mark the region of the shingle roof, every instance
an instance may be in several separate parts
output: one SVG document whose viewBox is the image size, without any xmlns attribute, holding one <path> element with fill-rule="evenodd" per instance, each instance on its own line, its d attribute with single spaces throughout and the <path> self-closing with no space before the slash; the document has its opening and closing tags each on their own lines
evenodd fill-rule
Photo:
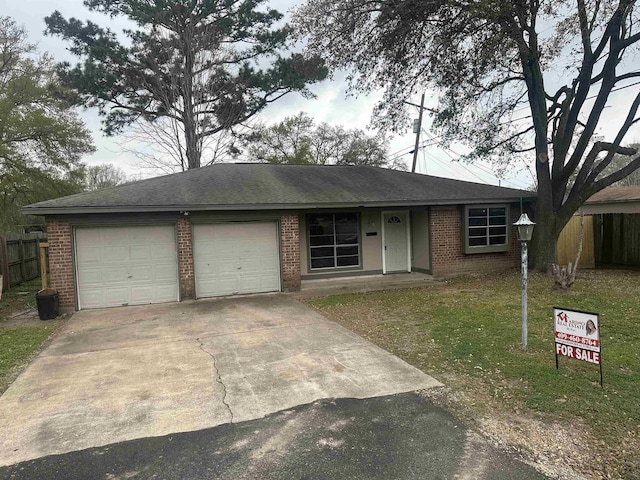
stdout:
<svg viewBox="0 0 640 480">
<path fill-rule="evenodd" d="M 76 213 L 124 212 L 198 210 L 244 210 L 329 207 L 438 205 L 500 201 L 516 201 L 520 198 L 531 198 L 536 196 L 531 192 L 367 166 L 323 166 L 256 164 L 216 164 L 195 170 L 154 178 L 92 192 L 78 194 L 42 202 L 24 207 L 23 212 L 36 215 Z"/>
<path fill-rule="evenodd" d="M 636 185 L 632 186 L 627 186 L 609 187 L 604 189 L 590 197 L 585 203 L 589 204 L 600 203 L 621 202 L 636 201 L 640 201 L 640 185 Z"/>
</svg>

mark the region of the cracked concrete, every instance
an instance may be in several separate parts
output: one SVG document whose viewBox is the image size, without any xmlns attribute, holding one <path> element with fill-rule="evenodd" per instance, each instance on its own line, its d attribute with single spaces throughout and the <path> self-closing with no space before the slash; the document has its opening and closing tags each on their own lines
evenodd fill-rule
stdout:
<svg viewBox="0 0 640 480">
<path fill-rule="evenodd" d="M 197 430 L 231 422 L 242 422 L 324 398 L 365 398 L 417 390 L 439 385 L 435 380 L 285 295 L 271 295 L 77 312 L 66 324 L 56 339 L 25 371 L 0 398 L 0 465 L 129 440 Z"/>
<path fill-rule="evenodd" d="M 230 406 L 226 400 L 227 394 L 227 390 L 225 385 L 222 379 L 218 368 L 216 362 L 215 356 L 206 350 L 202 341 L 200 338 L 197 338 L 200 348 L 204 352 L 211 357 L 214 373 L 214 380 L 222 386 L 223 392 L 221 401 L 228 411 L 230 416 L 229 423 L 233 423 L 234 419 L 234 416 Z"/>
</svg>

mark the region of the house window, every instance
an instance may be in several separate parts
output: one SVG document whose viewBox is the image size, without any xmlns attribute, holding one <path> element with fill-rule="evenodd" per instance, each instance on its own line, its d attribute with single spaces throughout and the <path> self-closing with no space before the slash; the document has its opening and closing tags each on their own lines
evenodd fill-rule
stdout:
<svg viewBox="0 0 640 480">
<path fill-rule="evenodd" d="M 509 209 L 507 205 L 487 205 L 485 206 L 467 206 L 465 209 L 465 253 L 483 253 L 507 251 L 509 247 Z"/>
<path fill-rule="evenodd" d="M 335 268 L 356 267 L 360 265 L 359 222 L 358 213 L 325 213 L 323 214 L 311 214 L 307 216 L 310 256 L 310 266 L 311 270 Z"/>
</svg>

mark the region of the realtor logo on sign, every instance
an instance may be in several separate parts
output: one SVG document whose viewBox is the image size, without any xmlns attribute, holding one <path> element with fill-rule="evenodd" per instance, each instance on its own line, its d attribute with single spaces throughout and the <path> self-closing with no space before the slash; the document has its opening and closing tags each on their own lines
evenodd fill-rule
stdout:
<svg viewBox="0 0 640 480">
<path fill-rule="evenodd" d="M 553 311 L 554 315 L 555 333 L 555 345 L 556 355 L 560 355 L 597 364 L 601 363 L 600 331 L 599 326 L 599 315 L 595 313 L 584 312 L 554 307 Z"/>
</svg>

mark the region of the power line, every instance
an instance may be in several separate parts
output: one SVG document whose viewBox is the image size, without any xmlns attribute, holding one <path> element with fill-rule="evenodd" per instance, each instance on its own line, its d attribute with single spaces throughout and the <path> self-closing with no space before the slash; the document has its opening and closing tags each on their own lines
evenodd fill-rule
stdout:
<svg viewBox="0 0 640 480">
<path fill-rule="evenodd" d="M 487 182 L 469 169 L 461 160 L 462 155 L 456 152 L 449 147 L 445 148 L 444 147 L 440 149 L 450 158 L 452 162 L 455 162 L 470 173 L 476 178 L 480 180 L 483 184 Z M 529 187 L 521 183 L 505 179 L 502 179 L 496 175 L 491 171 L 485 168 L 479 164 L 473 164 L 473 166 L 494 178 L 500 181 L 504 181 L 505 183 L 509 183 L 519 188 L 524 188 Z M 428 131 L 424 131 L 425 135 L 433 139 L 433 137 Z M 452 152 L 456 157 L 451 154 Z"/>
</svg>

